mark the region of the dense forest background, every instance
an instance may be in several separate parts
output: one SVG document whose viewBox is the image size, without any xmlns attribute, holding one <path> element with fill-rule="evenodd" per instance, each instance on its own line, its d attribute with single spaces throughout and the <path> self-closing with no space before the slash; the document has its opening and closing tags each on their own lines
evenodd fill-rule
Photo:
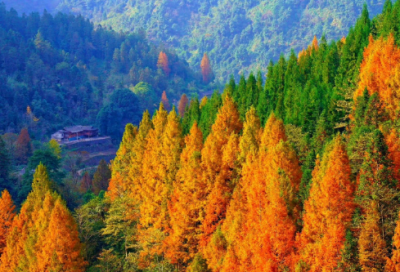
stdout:
<svg viewBox="0 0 400 272">
<path fill-rule="evenodd" d="M 159 102 L 164 91 L 172 104 L 176 104 L 182 94 L 195 95 L 208 87 L 203 84 L 199 66 L 196 72 L 190 69 L 187 63 L 170 50 L 162 46 L 157 46 L 147 40 L 145 32 L 118 33 L 101 27 L 95 28 L 93 24 L 83 17 L 63 14 L 52 15 L 47 12 L 19 16 L 15 10 L 7 11 L 3 3 L 0 7 L 1 64 L 0 71 L 1 84 L 0 99 L 0 132 L 17 132 L 24 127 L 31 129 L 31 134 L 39 140 L 65 125 L 84 124 L 97 124 L 103 135 L 111 135 L 120 141 L 124 126 L 128 122 L 139 123 L 141 116 L 141 112 L 146 109 L 152 111 Z M 160 52 L 163 52 L 164 60 L 159 62 Z"/>
<path fill-rule="evenodd" d="M 377 15 L 382 9 L 384 0 L 345 0 L 341 1 L 287 0 L 270 1 L 260 0 L 232 1 L 223 0 L 201 1 L 184 0 L 142 1 L 113 0 L 108 1 L 92 0 L 44 0 L 39 5 L 26 0 L 8 1 L 8 7 L 17 7 L 23 11 L 28 11 L 27 7 L 36 11 L 41 11 L 45 6 L 48 10 L 61 11 L 67 13 L 80 14 L 97 24 L 110 27 L 118 31 L 137 31 L 143 28 L 151 40 L 168 45 L 175 49 L 178 55 L 189 62 L 192 67 L 198 67 L 204 52 L 208 52 L 218 80 L 222 82 L 226 81 L 232 73 L 237 79 L 240 73 L 260 70 L 264 72 L 269 60 L 277 60 L 281 54 L 289 55 L 291 48 L 297 52 L 305 48 L 314 35 L 320 38 L 324 34 L 329 41 L 339 39 L 347 34 L 349 29 L 356 21 L 361 12 L 363 4 L 366 3 L 372 16 Z"/>
</svg>

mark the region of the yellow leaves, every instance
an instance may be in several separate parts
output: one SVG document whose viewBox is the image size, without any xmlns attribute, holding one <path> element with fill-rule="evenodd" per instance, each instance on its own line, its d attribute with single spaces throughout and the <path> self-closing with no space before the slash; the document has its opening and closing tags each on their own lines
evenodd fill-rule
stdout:
<svg viewBox="0 0 400 272">
<path fill-rule="evenodd" d="M 59 160 L 61 157 L 61 148 L 59 144 L 56 140 L 52 139 L 49 142 L 49 146 L 50 148 L 57 157 Z"/>
<path fill-rule="evenodd" d="M 282 120 L 277 119 L 274 113 L 271 113 L 271 114 L 267 122 L 262 135 L 261 142 L 261 146 L 259 146 L 263 149 L 267 149 L 270 147 L 277 145 L 281 140 L 283 141 L 287 141 L 286 133 L 285 132 L 285 128 Z"/>
<path fill-rule="evenodd" d="M 261 139 L 261 125 L 260 120 L 257 115 L 254 107 L 251 107 L 249 111 L 246 114 L 246 120 L 244 124 L 243 133 L 242 137 L 240 139 L 240 154 L 239 161 L 243 163 L 246 159 L 248 155 L 255 155 L 258 151 Z"/>
<path fill-rule="evenodd" d="M 2 255 L 4 248 L 6 245 L 6 240 L 12 224 L 15 214 L 14 209 L 15 211 L 15 207 L 14 205 L 11 196 L 7 190 L 4 190 L 1 195 L 0 200 L 0 256 Z"/>
<path fill-rule="evenodd" d="M 381 236 L 380 221 L 380 216 L 378 210 L 376 201 L 371 201 L 370 206 L 368 209 L 365 220 L 362 226 L 360 235 L 358 243 L 359 249 L 359 262 L 361 266 L 363 271 L 383 271 L 385 266 L 387 253 L 386 246 L 385 242 Z"/>
<path fill-rule="evenodd" d="M 58 195 L 50 191 L 50 183 L 46 169 L 43 165 L 39 165 L 35 173 L 31 192 L 21 208 L 20 214 L 14 219 L 7 240 L 5 249 L 0 264 L 0 271 L 69 271 L 73 272 L 83 271 L 86 264 L 81 257 L 81 247 L 78 235 L 77 227 L 74 219 Z"/>
</svg>

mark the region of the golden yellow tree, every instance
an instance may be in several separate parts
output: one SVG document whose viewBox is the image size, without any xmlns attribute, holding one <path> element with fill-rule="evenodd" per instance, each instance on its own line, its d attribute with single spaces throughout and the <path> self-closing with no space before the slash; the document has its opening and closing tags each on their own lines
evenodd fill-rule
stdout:
<svg viewBox="0 0 400 272">
<path fill-rule="evenodd" d="M 12 224 L 15 214 L 14 209 L 15 211 L 15 206 L 14 204 L 11 196 L 7 190 L 4 190 L 1 195 L 0 200 L 0 256 L 2 255 L 3 251 L 4 248 L 6 244 L 6 240 Z"/>
<path fill-rule="evenodd" d="M 165 231 L 169 224 L 167 215 L 168 213 L 167 204 L 170 198 L 176 174 L 178 169 L 181 149 L 182 149 L 182 132 L 178 116 L 174 109 L 168 116 L 161 103 L 160 108 L 153 121 L 154 129 L 149 131 L 148 136 L 147 143 L 143 159 L 142 177 L 140 189 L 142 200 L 140 207 L 140 227 L 139 242 L 143 245 L 142 258 L 154 255 L 163 255 L 162 244 L 166 234 Z"/>
<path fill-rule="evenodd" d="M 201 181 L 201 152 L 203 145 L 203 136 L 196 122 L 191 129 L 189 134 L 185 139 L 185 147 L 182 152 L 180 160 L 182 165 L 177 173 L 174 185 L 174 191 L 168 204 L 168 208 L 170 219 L 170 225 L 169 234 L 165 241 L 165 245 L 166 255 L 172 262 L 180 265 L 180 267 L 185 267 L 195 256 L 198 251 L 199 236 L 201 232 L 200 228 L 201 224 L 200 218 L 201 206 L 205 199 L 205 189 Z"/>
<path fill-rule="evenodd" d="M 371 201 L 370 206 L 366 213 L 366 217 L 362 225 L 359 239 L 358 243 L 359 249 L 359 262 L 361 267 L 363 271 L 383 271 L 386 263 L 387 257 L 387 253 L 386 244 L 384 240 L 381 235 L 380 221 L 380 217 L 377 206 L 378 205 L 375 201 Z"/>
</svg>

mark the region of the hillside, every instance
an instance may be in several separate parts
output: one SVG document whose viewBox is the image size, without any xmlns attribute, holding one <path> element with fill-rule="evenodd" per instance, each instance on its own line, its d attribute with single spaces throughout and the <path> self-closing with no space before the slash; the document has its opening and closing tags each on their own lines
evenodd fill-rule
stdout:
<svg viewBox="0 0 400 272">
<path fill-rule="evenodd" d="M 264 0 L 231 1 L 225 0 L 202 1 L 180 0 L 156 0 L 143 1 L 111 0 L 102 1 L 84 0 L 62 0 L 58 9 L 64 12 L 72 12 L 76 14 L 81 14 L 95 22 L 112 27 L 116 30 L 130 31 L 142 28 L 146 30 L 150 39 L 168 44 L 177 50 L 179 56 L 189 61 L 192 67 L 198 68 L 204 52 L 208 52 L 214 69 L 218 79 L 222 82 L 228 79 L 232 73 L 236 78 L 240 72 L 246 73 L 260 69 L 264 72 L 270 60 L 278 61 L 280 54 L 288 54 L 292 48 L 297 52 L 304 48 L 315 34 L 320 39 L 324 33 L 328 40 L 336 40 L 347 34 L 349 29 L 355 22 L 361 12 L 363 4 L 367 3 L 371 15 L 375 15 L 382 10 L 383 0 L 345 0 L 341 1 L 287 0 L 268 1 Z"/>
<path fill-rule="evenodd" d="M 324 37 L 311 39 L 300 53 L 293 51 L 268 64 L 266 78 L 260 72 L 229 79 L 221 92 L 215 91 L 210 97 L 182 96 L 177 108 L 172 108 L 164 91 L 155 112 L 144 111 L 139 125 L 127 123 L 115 159 L 108 165 L 103 159 L 96 169 L 83 167 L 82 154 L 66 151 L 55 139 L 39 146 L 30 139 L 31 126 L 22 129 L 19 135 L 6 134 L 0 137 L 0 236 L 0 271 L 139 272 L 242 272 L 400 271 L 400 0 L 393 2 L 386 0 L 382 12 L 372 18 L 365 4 L 358 19 L 345 37 L 330 42 Z M 58 85 L 78 83 L 84 74 L 100 66 L 91 64 L 96 58 L 107 67 L 107 82 L 117 74 L 124 75 L 129 67 L 124 61 L 143 49 L 145 41 L 143 32 L 130 35 L 97 28 L 82 18 L 58 14 L 50 25 L 57 25 L 57 19 L 67 26 L 48 33 L 50 16 L 44 12 L 39 30 L 35 27 L 31 39 L 31 47 L 20 47 L 26 50 L 37 50 L 37 55 L 52 51 L 55 44 L 61 43 L 62 55 L 82 56 L 71 81 L 61 76 Z M 156 81 L 151 84 L 140 82 L 132 88 L 111 88 L 108 100 L 98 115 L 100 130 L 117 127 L 134 117 L 147 100 L 149 89 L 156 90 Z M 149 48 L 155 48 L 157 75 L 165 75 L 167 84 L 178 84 L 181 70 L 174 67 L 176 55 L 148 44 Z M 17 21 L 19 33 L 28 33 L 34 17 L 18 17 L 3 10 L 6 17 L 0 22 L 8 31 L 3 37 L 9 49 L 25 40 L 8 27 Z M 97 31 L 124 38 L 109 52 L 105 46 L 103 59 L 90 51 L 101 41 L 95 39 Z M 2 56 L 13 56 L 3 62 L 5 71 L 16 71 L 12 59 L 19 55 L 10 50 L 1 52 Z M 211 74 L 206 56 L 202 62 L 202 77 L 204 82 Z M 75 36 L 93 38 L 91 45 L 84 42 L 73 48 Z M 204 87 L 198 74 L 188 86 L 194 89 Z M 80 95 L 96 93 L 80 87 L 75 93 L 77 102 Z M 48 74 L 55 68 L 50 65 L 58 54 L 43 59 L 48 63 Z M 71 143 L 72 151 L 87 147 L 86 143 Z M 70 39 L 64 37 L 65 29 L 76 29 Z M 25 79 L 17 73 L 6 84 Z M 46 83 L 35 83 L 36 76 L 30 82 L 39 90 Z M 25 97 L 21 95 L 12 100 L 16 106 Z M 76 25 L 92 31 L 79 33 Z M 21 74 L 30 76 L 40 67 Z M 86 55 L 91 56 L 88 64 L 83 64 Z M 89 105 L 76 103 L 74 109 Z M 183 61 L 179 67 L 189 67 Z M 64 93 L 57 89 L 52 94 Z"/>
<path fill-rule="evenodd" d="M 80 16 L 75 16 L 59 13 L 54 16 L 46 12 L 41 15 L 35 13 L 22 17 L 13 11 L 7 11 L 4 5 L 0 5 L 0 44 L 2 49 L 0 55 L 1 62 L 0 73 L 1 82 L 0 99 L 0 132 L 17 132 L 24 127 L 28 127 L 33 136 L 39 139 L 47 137 L 56 130 L 64 126 L 79 124 L 97 124 L 103 135 L 111 135 L 119 140 L 122 135 L 124 125 L 128 122 L 138 123 L 145 108 L 152 112 L 159 102 L 164 91 L 171 102 L 176 104 L 182 93 L 195 94 L 207 87 L 201 83 L 201 74 L 193 72 L 187 63 L 172 52 L 162 46 L 157 46 L 147 40 L 144 32 L 134 32 L 127 34 L 119 33 L 103 28 L 95 28 L 92 23 Z M 158 62 L 161 51 L 163 58 L 163 62 Z"/>
<path fill-rule="evenodd" d="M 19 14 L 23 13 L 28 14 L 32 12 L 38 12 L 42 13 L 45 9 L 50 13 L 55 12 L 56 9 L 60 2 L 60 0 L 28 0 L 30 1 L 24 0 L 2 0 L 1 2 L 5 3 L 7 7 L 13 8 L 16 9 Z"/>
</svg>

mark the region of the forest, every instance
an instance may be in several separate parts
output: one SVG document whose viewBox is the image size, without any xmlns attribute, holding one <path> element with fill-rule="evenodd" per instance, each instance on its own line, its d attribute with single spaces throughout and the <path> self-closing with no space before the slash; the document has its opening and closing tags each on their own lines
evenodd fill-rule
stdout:
<svg viewBox="0 0 400 272">
<path fill-rule="evenodd" d="M 297 52 L 305 48 L 314 35 L 320 37 L 324 34 L 331 40 L 340 39 L 348 33 L 348 29 L 354 24 L 361 13 L 363 4 L 367 3 L 370 13 L 374 16 L 382 11 L 383 0 L 343 0 L 339 1 L 331 0 L 320 1 L 310 0 L 277 0 L 273 1 L 259 0 L 210 0 L 206 1 L 186 0 L 151 0 L 147 1 L 135 0 L 58 0 L 57 9 L 63 12 L 71 12 L 75 14 L 79 14 L 105 26 L 110 26 L 117 30 L 128 31 L 144 28 L 150 39 L 172 46 L 176 49 L 179 56 L 188 60 L 192 67 L 198 67 L 204 52 L 209 53 L 218 81 L 225 82 L 232 73 L 237 80 L 240 74 L 248 75 L 251 70 L 255 71 L 260 70 L 264 72 L 270 59 L 277 61 L 281 54 L 289 54 L 292 48 Z"/>
<path fill-rule="evenodd" d="M 95 23 L 119 31 L 138 31 L 144 28 L 150 40 L 173 47 L 180 58 L 188 60 L 190 65 L 194 70 L 198 67 L 205 52 L 209 54 L 218 81 L 224 83 L 232 73 L 237 80 L 241 73 L 248 75 L 250 71 L 262 70 L 264 73 L 270 59 L 277 61 L 282 53 L 288 55 L 292 48 L 297 52 L 305 48 L 314 35 L 321 37 L 324 33 L 330 41 L 341 38 L 347 34 L 350 27 L 354 25 L 362 10 L 363 4 L 366 3 L 372 16 L 376 15 L 382 11 L 384 0 L 343 0 L 339 1 L 331 0 L 320 1 L 310 0 L 277 0 L 273 1 L 259 0 L 210 0 L 206 1 L 186 0 L 150 0 L 146 1 L 134 0 L 3 0 L 8 7 L 16 8 L 18 12 L 46 11 L 53 13 L 60 11 L 67 14 L 81 15 Z"/>
<path fill-rule="evenodd" d="M 97 117 L 99 125 L 125 125 L 116 158 L 109 164 L 103 160 L 96 170 L 77 174 L 77 168 L 60 145 L 54 139 L 38 147 L 29 136 L 36 133 L 33 128 L 25 125 L 13 141 L 7 132 L 0 141 L 0 271 L 131 271 L 148 272 L 287 271 L 381 271 L 400 272 L 400 1 L 386 0 L 381 13 L 375 16 L 369 14 L 368 5 L 364 5 L 360 16 L 344 37 L 331 42 L 324 36 L 310 38 L 303 50 L 284 55 L 266 66 L 266 74 L 256 71 L 236 79 L 232 75 L 222 90 L 200 99 L 196 94 L 197 87 L 212 86 L 214 68 L 208 54 L 204 54 L 197 73 L 191 71 L 187 63 L 179 62 L 194 79 L 190 89 L 181 88 L 182 92 L 165 92 L 152 83 L 148 83 L 158 95 L 157 110 L 146 110 L 147 95 L 142 101 L 134 89 L 109 87 L 110 99 L 123 109 L 121 113 L 136 112 L 134 100 L 144 112 L 139 116 L 123 116 L 104 123 L 101 112 L 112 112 L 114 103 L 106 104 Z M 175 84 L 180 73 L 170 64 L 175 55 L 166 50 L 155 50 L 149 42 L 149 52 L 154 52 L 155 73 L 169 77 L 175 73 L 175 80 L 167 80 L 168 84 Z M 52 40 L 40 31 L 32 31 L 30 49 L 40 52 L 36 44 L 47 44 L 47 49 L 52 48 Z M 113 76 L 116 63 L 121 64 L 122 43 L 112 54 L 112 61 L 103 56 L 99 61 L 111 64 L 108 76 Z M 80 17 L 58 14 L 91 27 L 91 34 L 100 31 L 114 35 L 125 35 L 100 27 L 94 31 L 92 24 Z M 25 164 L 24 173 L 18 177 L 14 171 Z M 33 105 L 29 112 L 35 118 L 40 119 Z M 30 17 L 13 17 L 17 23 Z M 23 74 L 16 71 L 15 80 L 23 78 Z M 80 95 L 88 94 L 87 90 L 81 88 Z M 141 31 L 136 38 L 145 39 Z M 141 53 L 140 49 L 132 49 L 132 53 Z M 9 56 L 3 50 L 0 56 Z M 0 21 L 9 24 L 11 19 Z"/>
<path fill-rule="evenodd" d="M 58 129 L 68 125 L 97 123 L 103 135 L 111 135 L 116 141 L 120 141 L 126 123 L 131 122 L 138 124 L 142 116 L 142 110 L 149 109 L 152 113 L 160 101 L 164 91 L 172 104 L 177 103 L 182 93 L 194 95 L 213 87 L 203 82 L 200 65 L 195 72 L 187 63 L 167 48 L 150 43 L 143 32 L 118 33 L 107 28 L 97 27 L 83 17 L 59 13 L 54 16 L 46 12 L 42 14 L 37 13 L 21 16 L 12 8 L 9 12 L 3 3 L 0 7 L 0 43 L 2 49 L 0 55 L 0 85 L 0 133 L 16 133 L 25 127 L 29 128 L 31 135 L 38 140 L 43 140 Z"/>
</svg>

